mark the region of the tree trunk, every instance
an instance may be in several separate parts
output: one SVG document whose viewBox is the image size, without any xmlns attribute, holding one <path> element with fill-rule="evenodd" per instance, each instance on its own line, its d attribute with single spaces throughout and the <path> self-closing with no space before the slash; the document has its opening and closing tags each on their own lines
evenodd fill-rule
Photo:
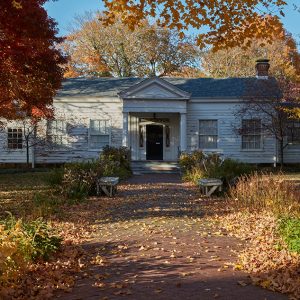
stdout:
<svg viewBox="0 0 300 300">
<path fill-rule="evenodd" d="M 29 141 L 30 140 L 26 139 L 26 157 L 27 167 L 29 167 Z"/>
<path fill-rule="evenodd" d="M 280 166 L 281 170 L 283 168 L 284 160 L 284 143 L 283 139 L 280 139 L 279 143 L 280 141 Z"/>
</svg>

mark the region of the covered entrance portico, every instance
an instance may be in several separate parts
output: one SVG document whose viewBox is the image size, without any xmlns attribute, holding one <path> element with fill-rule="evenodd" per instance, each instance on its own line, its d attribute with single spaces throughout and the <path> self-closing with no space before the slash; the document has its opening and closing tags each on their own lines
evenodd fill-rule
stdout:
<svg viewBox="0 0 300 300">
<path fill-rule="evenodd" d="M 187 120 L 186 115 L 187 105 L 190 95 L 162 79 L 154 77 L 146 80 L 124 91 L 119 94 L 123 101 L 123 122 L 122 145 L 131 149 L 132 160 L 154 160 L 175 161 L 178 159 L 179 153 L 187 149 L 187 142 L 186 138 L 187 128 Z"/>
</svg>

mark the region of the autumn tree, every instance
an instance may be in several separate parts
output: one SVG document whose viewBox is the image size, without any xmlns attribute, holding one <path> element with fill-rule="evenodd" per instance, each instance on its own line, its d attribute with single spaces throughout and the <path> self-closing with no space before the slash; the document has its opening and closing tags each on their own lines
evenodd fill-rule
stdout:
<svg viewBox="0 0 300 300">
<path fill-rule="evenodd" d="M 290 34 L 282 30 L 282 34 L 276 37 L 271 44 L 265 43 L 261 40 L 253 39 L 248 48 L 242 47 L 235 47 L 216 51 L 209 50 L 203 53 L 201 57 L 203 71 L 208 76 L 216 78 L 233 77 L 251 77 L 255 75 L 255 71 L 254 64 L 257 59 L 264 58 L 268 58 L 271 63 L 269 74 L 277 78 L 285 78 L 291 80 L 300 80 L 300 57 L 295 40 Z"/>
<path fill-rule="evenodd" d="M 57 32 L 56 25 L 53 19 L 49 18 L 43 6 L 46 0 L 6 0 L 0 2 L 0 112 L 0 116 L 10 119 L 21 118 L 33 118 L 48 117 L 52 115 L 52 101 L 56 91 L 60 88 L 63 72 L 60 66 L 65 61 L 60 51 L 55 48 L 56 44 L 63 40 L 56 37 Z"/>
<path fill-rule="evenodd" d="M 197 42 L 200 47 L 207 45 L 213 45 L 214 49 L 216 50 L 226 47 L 240 46 L 254 38 L 261 39 L 265 41 L 269 41 L 280 32 L 280 16 L 284 16 L 283 10 L 288 3 L 283 0 L 225 0 L 221 1 L 209 0 L 198 1 L 184 0 L 163 0 L 159 1 L 145 0 L 135 0 L 131 1 L 115 0 L 103 0 L 106 7 L 105 15 L 103 21 L 107 24 L 111 24 L 117 22 L 121 14 L 123 23 L 128 25 L 132 29 L 138 27 L 146 18 L 153 18 L 157 19 L 160 26 L 174 29 L 184 36 L 184 31 L 194 27 L 204 33 L 198 34 Z"/>
<path fill-rule="evenodd" d="M 197 63 L 196 58 L 197 50 L 191 38 L 181 39 L 176 31 L 165 28 L 161 28 L 156 25 L 150 25 L 147 21 L 143 21 L 142 25 L 133 31 L 126 26 L 119 20 L 115 23 L 109 26 L 104 26 L 100 20 L 101 15 L 88 14 L 83 17 L 76 18 L 76 27 L 61 46 L 65 52 L 69 57 L 69 62 L 65 77 L 75 77 L 80 75 L 89 76 L 114 76 L 121 77 L 159 75 L 161 76 L 170 74 L 172 72 L 177 72 L 186 67 L 190 67 Z"/>
</svg>

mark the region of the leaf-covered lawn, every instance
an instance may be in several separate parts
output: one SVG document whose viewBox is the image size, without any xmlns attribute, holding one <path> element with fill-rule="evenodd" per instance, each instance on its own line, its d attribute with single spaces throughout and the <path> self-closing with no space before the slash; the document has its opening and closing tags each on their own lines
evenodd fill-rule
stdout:
<svg viewBox="0 0 300 300">
<path fill-rule="evenodd" d="M 79 204 L 61 206 L 59 212 L 48 217 L 49 221 L 55 229 L 64 239 L 64 245 L 60 252 L 47 263 L 41 262 L 31 266 L 30 270 L 20 281 L 13 291 L 8 290 L 21 299 L 45 299 L 49 298 L 72 299 L 221 299 L 287 299 L 286 296 L 268 291 L 252 285 L 247 273 L 240 270 L 238 255 L 248 245 L 248 237 L 239 238 L 230 234 L 231 230 L 225 221 L 230 210 L 226 206 L 226 202 L 222 200 L 201 198 L 198 189 L 180 181 L 176 176 L 151 175 L 142 177 L 135 177 L 120 186 L 118 194 L 115 198 L 91 198 Z M 37 189 L 48 189 L 41 176 L 20 179 L 27 188 L 32 187 L 31 191 Z M 25 189 L 18 187 L 25 194 Z"/>
<path fill-rule="evenodd" d="M 33 199 L 34 195 L 38 192 L 42 192 L 46 193 L 49 188 L 45 181 L 46 172 L 28 172 L 22 173 L 0 174 L 0 217 L 4 216 L 6 211 L 10 211 L 15 214 L 19 214 L 24 207 L 27 202 Z"/>
</svg>

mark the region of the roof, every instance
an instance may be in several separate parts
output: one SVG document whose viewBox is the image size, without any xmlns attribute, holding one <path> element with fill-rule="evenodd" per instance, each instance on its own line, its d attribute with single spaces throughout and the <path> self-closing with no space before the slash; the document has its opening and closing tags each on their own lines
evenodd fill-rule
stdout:
<svg viewBox="0 0 300 300">
<path fill-rule="evenodd" d="M 204 78 L 166 78 L 161 78 L 172 84 L 178 88 L 191 94 L 191 98 L 240 98 L 256 94 L 258 90 L 265 90 L 267 96 L 278 94 L 278 90 L 276 80 L 272 78 L 267 80 L 258 79 L 254 77 L 250 78 L 226 78 L 222 79 Z M 146 79 L 144 78 L 105 78 L 75 78 L 63 80 L 62 89 L 58 91 L 56 98 L 73 96 L 84 97 L 90 96 L 95 97 L 118 97 L 118 93 L 119 93 Z M 265 83 L 268 83 L 268 89 L 264 88 Z"/>
</svg>

